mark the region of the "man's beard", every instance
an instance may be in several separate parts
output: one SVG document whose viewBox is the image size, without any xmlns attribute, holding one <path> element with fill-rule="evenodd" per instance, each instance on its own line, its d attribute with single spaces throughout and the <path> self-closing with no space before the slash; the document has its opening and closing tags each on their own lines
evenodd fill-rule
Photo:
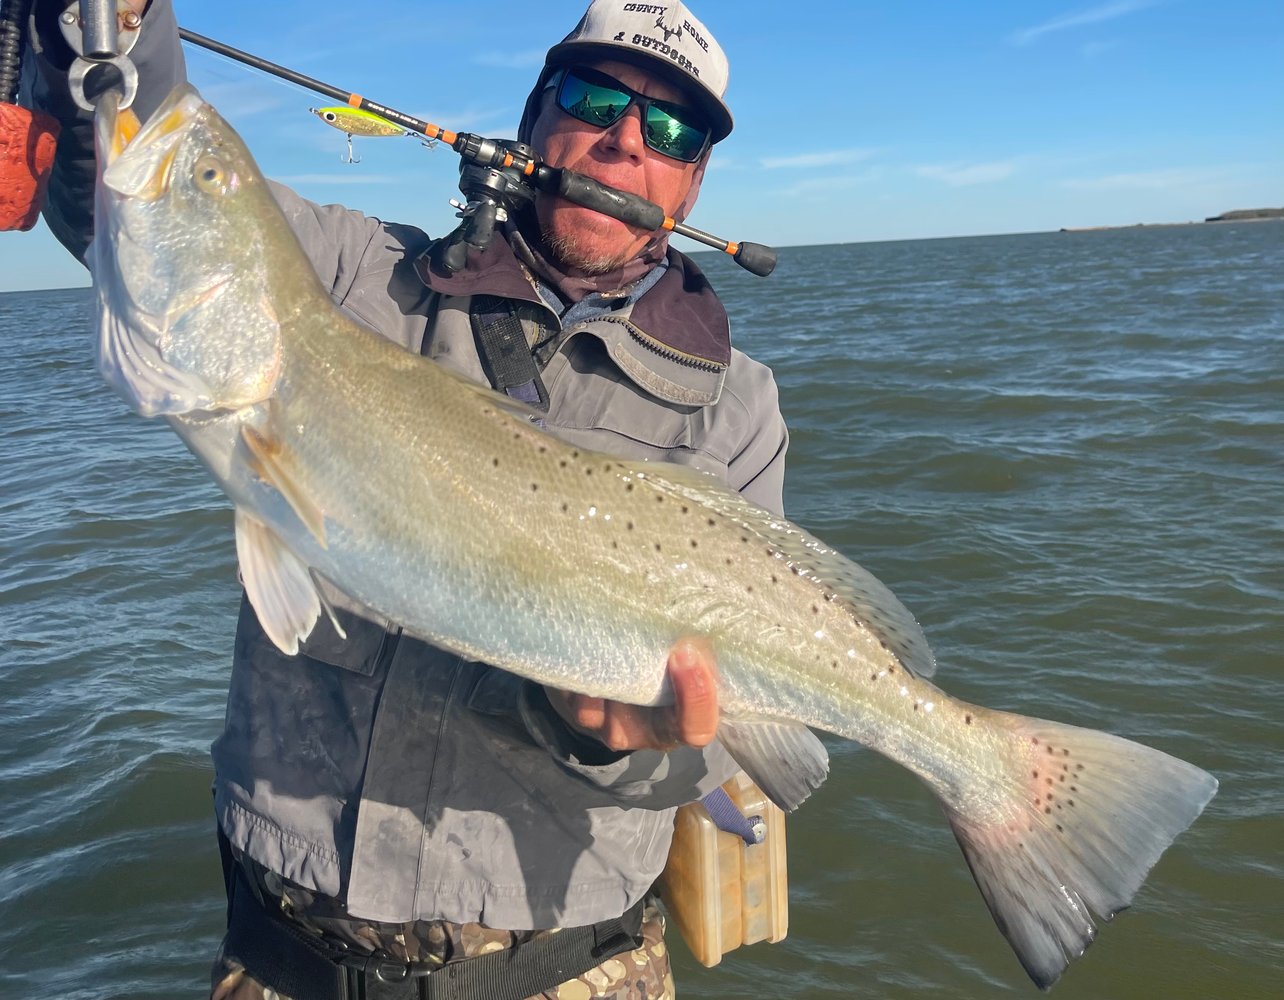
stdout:
<svg viewBox="0 0 1284 1000">
<path fill-rule="evenodd" d="M 603 275 L 618 269 L 634 256 L 626 251 L 608 256 L 583 246 L 576 233 L 552 234 L 545 232 L 543 237 L 547 249 L 564 265 L 578 270 L 587 275 Z"/>
</svg>

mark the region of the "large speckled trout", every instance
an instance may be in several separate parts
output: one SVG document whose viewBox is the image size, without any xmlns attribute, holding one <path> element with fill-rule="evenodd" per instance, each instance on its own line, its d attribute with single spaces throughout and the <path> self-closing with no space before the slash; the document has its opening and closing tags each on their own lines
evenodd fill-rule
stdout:
<svg viewBox="0 0 1284 1000">
<path fill-rule="evenodd" d="M 241 140 L 195 90 L 181 87 L 137 134 L 108 108 L 98 115 L 100 174 L 91 260 L 100 306 L 99 352 L 102 374 L 141 414 L 166 418 L 236 505 L 236 546 L 246 590 L 269 637 L 292 655 L 325 609 L 318 577 L 444 648 L 554 687 L 635 704 L 664 703 L 666 652 L 682 635 L 707 635 L 718 654 L 722 743 L 777 803 L 793 809 L 825 778 L 828 756 L 809 726 L 863 743 L 910 769 L 937 794 L 996 921 L 1036 983 L 1048 986 L 1095 935 L 1093 914 L 1106 919 L 1127 905 L 1163 849 L 1195 819 L 1217 789 L 1212 776 L 1171 756 L 1113 736 L 958 702 L 928 682 L 935 664 L 918 624 L 873 576 L 802 529 L 752 504 L 713 478 L 682 468 L 578 450 L 541 430 L 519 405 L 399 348 L 346 318 L 332 305 Z"/>
</svg>

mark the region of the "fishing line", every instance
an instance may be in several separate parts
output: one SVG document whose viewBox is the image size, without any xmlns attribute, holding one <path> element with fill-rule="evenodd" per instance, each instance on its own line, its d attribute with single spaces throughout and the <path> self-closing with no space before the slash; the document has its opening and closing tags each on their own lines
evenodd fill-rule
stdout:
<svg viewBox="0 0 1284 1000">
<path fill-rule="evenodd" d="M 471 200 L 461 213 L 465 221 L 459 233 L 459 252 L 443 262 L 449 269 L 461 268 L 465 247 L 484 248 L 497 220 L 504 219 L 508 201 L 518 185 L 526 184 L 541 192 L 552 194 L 647 231 L 666 230 L 709 246 L 731 256 L 739 265 L 754 274 L 767 277 L 777 262 L 776 250 L 759 243 L 729 241 L 678 222 L 665 214 L 661 207 L 634 194 L 620 191 L 564 168 L 549 167 L 528 147 L 471 133 L 457 133 L 321 81 L 187 29 L 179 27 L 181 39 L 386 120 L 422 136 L 446 144 L 471 166 L 503 175 L 465 189 Z"/>
</svg>

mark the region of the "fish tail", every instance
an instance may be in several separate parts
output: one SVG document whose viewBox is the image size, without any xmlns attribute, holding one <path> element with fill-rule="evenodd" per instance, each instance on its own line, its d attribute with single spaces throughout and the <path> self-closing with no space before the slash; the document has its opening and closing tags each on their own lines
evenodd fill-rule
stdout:
<svg viewBox="0 0 1284 1000">
<path fill-rule="evenodd" d="M 1106 921 L 1128 905 L 1149 871 L 1172 841 L 1196 819 L 1217 790 L 1217 780 L 1201 769 L 1159 751 L 1106 733 L 1004 713 L 988 713 L 1009 738 L 1009 788 L 999 790 L 1004 801 L 995 809 L 993 790 L 963 788 L 944 808 L 975 879 L 996 922 L 1031 978 L 1043 990 L 1051 986 L 1071 960 L 1080 957 L 1097 932 L 1092 913 Z"/>
</svg>

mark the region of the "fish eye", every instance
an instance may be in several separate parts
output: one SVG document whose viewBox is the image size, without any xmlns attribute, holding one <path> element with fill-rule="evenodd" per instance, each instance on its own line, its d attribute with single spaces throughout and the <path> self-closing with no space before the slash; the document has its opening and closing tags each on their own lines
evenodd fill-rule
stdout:
<svg viewBox="0 0 1284 1000">
<path fill-rule="evenodd" d="M 324 119 L 328 122 L 333 122 L 337 119 L 337 115 L 333 112 L 326 112 L 324 115 Z"/>
<path fill-rule="evenodd" d="M 199 188 L 210 193 L 219 193 L 225 188 L 226 172 L 221 162 L 215 156 L 206 156 L 198 160 L 194 167 L 194 179 Z"/>
</svg>

